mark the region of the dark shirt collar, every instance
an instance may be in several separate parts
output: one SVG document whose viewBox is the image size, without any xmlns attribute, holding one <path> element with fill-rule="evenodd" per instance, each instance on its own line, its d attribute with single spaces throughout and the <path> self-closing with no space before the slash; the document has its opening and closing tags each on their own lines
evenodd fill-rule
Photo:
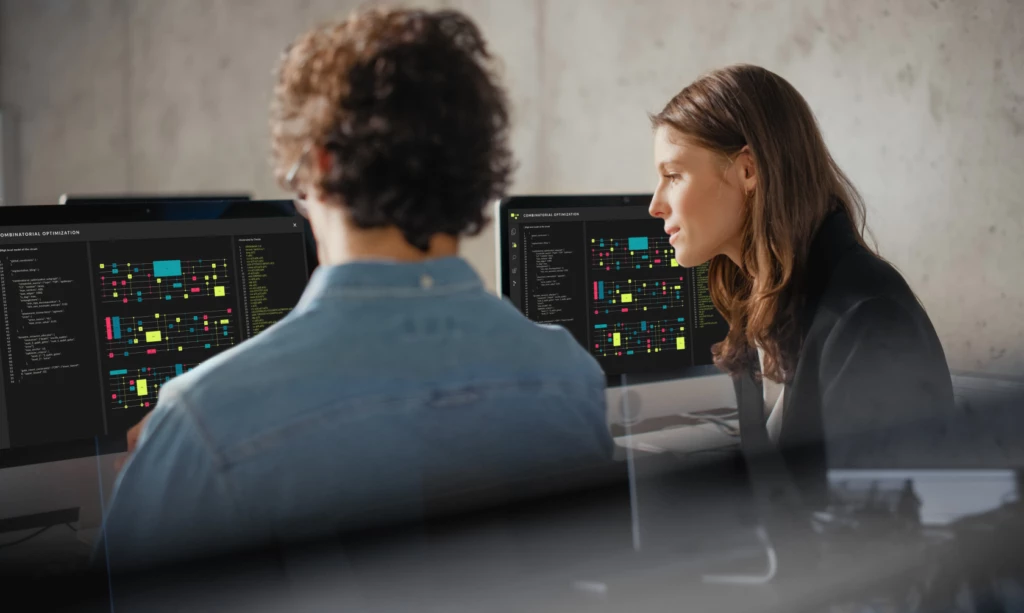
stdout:
<svg viewBox="0 0 1024 613">
<path fill-rule="evenodd" d="M 809 263 L 808 272 L 831 272 L 850 249 L 860 244 L 854 226 L 844 210 L 837 210 L 828 214 L 817 231 L 809 249 Z"/>
<path fill-rule="evenodd" d="M 842 208 L 828 214 L 819 227 L 809 248 L 804 287 L 805 301 L 801 319 L 805 333 L 807 332 L 822 296 L 835 270 L 843 258 L 853 250 L 861 245 L 854 224 Z"/>
</svg>

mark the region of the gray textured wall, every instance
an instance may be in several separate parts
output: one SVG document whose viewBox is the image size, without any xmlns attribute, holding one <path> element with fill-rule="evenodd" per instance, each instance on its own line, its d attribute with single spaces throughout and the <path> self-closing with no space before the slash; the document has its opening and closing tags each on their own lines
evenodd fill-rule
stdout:
<svg viewBox="0 0 1024 613">
<path fill-rule="evenodd" d="M 462 7 L 478 20 L 502 59 L 515 108 L 514 146 L 520 162 L 515 191 L 555 193 L 650 190 L 655 180 L 646 115 L 704 70 L 735 61 L 757 62 L 782 74 L 804 93 L 817 114 L 834 155 L 861 188 L 869 205 L 869 221 L 883 254 L 902 270 L 932 315 L 954 368 L 1020 375 L 1024 367 L 1024 173 L 1024 0 L 789 1 L 613 0 L 434 0 L 420 5 Z M 336 0 L 1 0 L 0 5 L 0 94 L 4 108 L 17 112 L 19 184 L 23 203 L 54 202 L 62 192 L 249 190 L 262 197 L 280 196 L 268 170 L 266 115 L 274 63 L 283 46 L 301 29 L 323 18 L 343 14 L 356 3 Z M 465 253 L 493 286 L 493 247 L 489 234 L 466 243 Z"/>
</svg>

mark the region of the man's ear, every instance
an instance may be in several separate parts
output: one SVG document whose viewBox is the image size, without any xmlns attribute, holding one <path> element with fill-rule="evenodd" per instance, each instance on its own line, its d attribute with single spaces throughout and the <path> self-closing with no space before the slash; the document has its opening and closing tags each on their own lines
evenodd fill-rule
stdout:
<svg viewBox="0 0 1024 613">
<path fill-rule="evenodd" d="M 318 146 L 314 146 L 313 151 L 313 156 L 318 174 L 322 176 L 329 173 L 333 164 L 334 160 L 333 154 L 323 147 Z"/>
</svg>

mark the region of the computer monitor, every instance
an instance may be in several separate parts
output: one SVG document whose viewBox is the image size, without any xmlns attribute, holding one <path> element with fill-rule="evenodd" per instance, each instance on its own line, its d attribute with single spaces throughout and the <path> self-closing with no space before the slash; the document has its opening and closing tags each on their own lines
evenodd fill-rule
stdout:
<svg viewBox="0 0 1024 613">
<path fill-rule="evenodd" d="M 70 196 L 64 193 L 60 200 L 60 204 L 70 206 L 87 206 L 120 204 L 121 205 L 141 205 L 159 203 L 197 203 L 214 201 L 220 202 L 227 201 L 251 201 L 250 195 L 244 194 L 238 194 L 176 195 L 172 194 L 152 195 L 112 195 Z M 314 236 L 307 220 L 302 219 L 305 232 L 307 257 L 310 262 L 317 263 L 317 250 Z"/>
<path fill-rule="evenodd" d="M 124 451 L 127 430 L 155 406 L 162 385 L 213 356 L 254 336 L 286 315 L 300 299 L 313 265 L 305 249 L 305 227 L 290 201 L 222 201 L 73 206 L 0 207 L 0 468 Z"/>
<path fill-rule="evenodd" d="M 717 372 L 712 362 L 711 347 L 726 336 L 727 324 L 713 305 L 708 289 L 708 265 L 688 269 L 677 264 L 662 221 L 649 216 L 650 194 L 627 195 L 537 196 L 510 197 L 498 202 L 499 277 L 503 294 L 532 321 L 563 325 L 598 360 L 613 386 L 625 374 L 635 382 L 664 377 L 679 377 Z"/>
</svg>

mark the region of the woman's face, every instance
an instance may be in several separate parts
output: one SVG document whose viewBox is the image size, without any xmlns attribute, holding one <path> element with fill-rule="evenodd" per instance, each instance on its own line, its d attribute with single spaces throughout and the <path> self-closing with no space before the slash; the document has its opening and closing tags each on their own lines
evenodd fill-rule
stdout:
<svg viewBox="0 0 1024 613">
<path fill-rule="evenodd" d="M 654 162 L 660 178 L 648 211 L 652 216 L 662 219 L 679 265 L 693 267 L 705 263 L 717 255 L 724 254 L 740 266 L 742 229 L 746 210 L 746 195 L 756 186 L 753 159 L 745 148 L 731 163 L 710 150 L 687 142 L 679 132 L 664 125 L 655 131 Z"/>
</svg>

